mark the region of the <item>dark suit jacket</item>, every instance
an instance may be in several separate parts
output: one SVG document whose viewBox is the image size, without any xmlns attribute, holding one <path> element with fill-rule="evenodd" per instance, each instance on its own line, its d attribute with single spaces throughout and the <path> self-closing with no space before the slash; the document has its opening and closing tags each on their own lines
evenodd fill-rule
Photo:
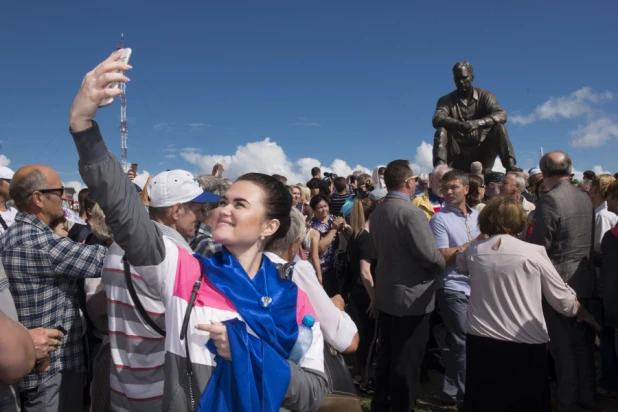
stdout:
<svg viewBox="0 0 618 412">
<path fill-rule="evenodd" d="M 593 259 L 593 253 L 595 218 L 592 202 L 586 194 L 576 188 L 568 181 L 562 181 L 549 192 L 538 200 L 534 216 L 534 223 L 533 230 L 529 242 L 544 246 L 550 259 L 561 276 L 574 290 L 579 298 L 594 298 L 596 276 Z"/>
<path fill-rule="evenodd" d="M 371 214 L 370 231 L 377 256 L 375 295 L 375 305 L 377 309 L 393 316 L 410 316 L 428 314 L 434 309 L 435 279 L 437 275 L 441 274 L 445 266 L 445 262 L 437 247 L 426 216 L 422 210 L 412 204 L 410 200 L 393 193 L 389 193 L 382 204 Z"/>
</svg>

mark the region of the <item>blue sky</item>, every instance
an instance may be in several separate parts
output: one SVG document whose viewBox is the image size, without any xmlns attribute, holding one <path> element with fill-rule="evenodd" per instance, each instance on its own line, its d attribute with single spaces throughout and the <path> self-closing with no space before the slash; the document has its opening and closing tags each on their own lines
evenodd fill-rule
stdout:
<svg viewBox="0 0 618 412">
<path fill-rule="evenodd" d="M 470 1 L 466 2 L 352 1 L 171 2 L 155 0 L 147 2 L 117 2 L 38 1 L 6 3 L 0 16 L 0 42 L 5 57 L 0 70 L 4 83 L 0 105 L 0 161 L 15 169 L 27 163 L 45 163 L 57 169 L 65 182 L 78 180 L 76 153 L 68 131 L 67 112 L 83 76 L 114 49 L 121 32 L 134 52 L 128 89 L 129 159 L 152 174 L 169 168 L 183 168 L 197 173 L 210 169 L 215 161 L 224 161 L 231 176 L 250 170 L 285 173 L 300 180 L 316 162 L 341 173 L 360 165 L 370 168 L 397 158 L 408 158 L 423 172 L 430 168 L 431 119 L 437 98 L 453 90 L 451 67 L 459 60 L 469 60 L 475 68 L 475 86 L 494 92 L 509 115 L 508 129 L 521 167 L 536 166 L 540 147 L 565 150 L 572 155 L 576 168 L 618 171 L 616 155 L 618 131 L 618 85 L 615 81 L 618 1 Z M 96 116 L 110 148 L 119 155 L 119 106 L 117 102 Z"/>
</svg>

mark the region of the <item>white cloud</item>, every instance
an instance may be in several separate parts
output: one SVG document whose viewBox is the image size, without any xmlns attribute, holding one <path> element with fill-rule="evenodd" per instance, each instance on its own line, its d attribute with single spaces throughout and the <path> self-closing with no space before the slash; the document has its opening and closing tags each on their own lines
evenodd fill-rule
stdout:
<svg viewBox="0 0 618 412">
<path fill-rule="evenodd" d="M 583 123 L 579 124 L 576 129 L 570 133 L 572 137 L 571 143 L 572 147 L 599 147 L 614 138 L 618 138 L 618 124 L 615 117 L 602 109 L 603 104 L 613 99 L 614 95 L 609 91 L 598 93 L 589 87 L 583 87 L 567 96 L 553 97 L 537 107 L 533 112 L 527 115 L 516 115 L 511 117 L 511 121 L 516 124 L 525 125 L 541 120 L 549 120 L 583 118 Z"/>
<path fill-rule="evenodd" d="M 526 125 L 531 123 L 535 121 L 537 116 L 533 113 L 530 114 L 526 116 L 522 115 L 516 115 L 508 117 L 510 122 L 521 125 Z"/>
<path fill-rule="evenodd" d="M 12 160 L 8 159 L 5 155 L 0 155 L 0 166 L 4 166 L 7 167 L 10 165 L 11 161 Z"/>
<path fill-rule="evenodd" d="M 600 147 L 612 138 L 618 138 L 618 124 L 613 118 L 606 116 L 588 122 L 585 124 L 579 125 L 578 128 L 570 133 L 573 138 L 571 142 L 573 147 Z"/>
<path fill-rule="evenodd" d="M 610 172 L 603 169 L 604 168 L 600 165 L 595 165 L 592 169 L 592 171 L 594 171 L 596 175 L 607 174 L 612 174 L 612 175 L 614 174 Z"/>
<path fill-rule="evenodd" d="M 422 141 L 420 145 L 417 147 L 414 161 L 411 165 L 413 171 L 417 176 L 421 173 L 430 173 L 433 169 L 433 145 L 424 141 Z"/>
<path fill-rule="evenodd" d="M 308 120 L 304 117 L 297 117 L 296 119 L 297 121 L 288 125 L 293 126 L 313 127 L 320 127 L 321 125 L 320 123 L 307 121 Z"/>
<path fill-rule="evenodd" d="M 169 159 L 173 159 L 177 157 L 175 154 L 168 154 L 164 156 L 166 157 L 165 158 Z"/>
<path fill-rule="evenodd" d="M 161 131 L 165 129 L 168 125 L 169 124 L 165 122 L 161 122 L 154 125 L 153 126 L 153 130 L 156 131 Z"/>
</svg>

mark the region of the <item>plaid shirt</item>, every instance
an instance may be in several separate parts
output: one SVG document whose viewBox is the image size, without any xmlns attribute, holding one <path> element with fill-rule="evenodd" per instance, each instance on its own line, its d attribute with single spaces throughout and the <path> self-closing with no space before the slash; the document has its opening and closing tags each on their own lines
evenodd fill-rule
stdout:
<svg viewBox="0 0 618 412">
<path fill-rule="evenodd" d="M 20 389 L 24 390 L 36 388 L 45 380 L 61 371 L 84 372 L 84 357 L 82 343 L 82 329 L 78 304 L 78 278 L 100 277 L 107 249 L 102 246 L 93 246 L 76 243 L 67 238 L 55 234 L 49 227 L 36 217 L 18 212 L 15 222 L 4 235 L 0 236 L 0 257 L 10 283 L 10 290 L 14 299 L 20 322 L 28 329 L 41 328 L 54 328 L 61 324 L 68 332 L 57 351 L 51 353 L 51 372 L 43 374 L 29 374 L 20 383 Z"/>
<path fill-rule="evenodd" d="M 202 223 L 200 223 L 198 228 L 198 232 L 196 236 L 190 243 L 190 245 L 194 252 L 203 256 L 209 257 L 222 250 L 222 245 L 216 242 L 212 237 L 212 231 L 210 227 Z"/>
</svg>

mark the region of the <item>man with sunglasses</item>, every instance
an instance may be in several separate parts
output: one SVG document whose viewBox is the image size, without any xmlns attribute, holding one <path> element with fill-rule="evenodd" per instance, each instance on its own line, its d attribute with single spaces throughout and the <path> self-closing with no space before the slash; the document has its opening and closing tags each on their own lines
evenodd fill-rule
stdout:
<svg viewBox="0 0 618 412">
<path fill-rule="evenodd" d="M 13 177 L 14 173 L 9 167 L 0 167 L 0 236 L 14 223 L 15 217 L 17 214 L 17 210 L 6 203 L 10 200 L 9 190 L 10 184 Z"/>
<path fill-rule="evenodd" d="M 78 411 L 82 409 L 83 375 L 85 370 L 82 340 L 82 328 L 78 307 L 78 279 L 100 277 L 106 250 L 103 246 L 90 246 L 76 243 L 68 238 L 57 235 L 49 226 L 50 222 L 64 215 L 63 200 L 64 189 L 57 173 L 49 167 L 40 165 L 29 165 L 21 168 L 12 176 L 9 193 L 19 211 L 12 226 L 0 238 L 0 258 L 7 275 L 19 320 L 27 329 L 44 328 L 48 330 L 67 331 L 64 337 L 55 341 L 59 349 L 50 355 L 51 369 L 45 373 L 30 373 L 20 383 L 20 394 L 23 411 Z"/>
</svg>

